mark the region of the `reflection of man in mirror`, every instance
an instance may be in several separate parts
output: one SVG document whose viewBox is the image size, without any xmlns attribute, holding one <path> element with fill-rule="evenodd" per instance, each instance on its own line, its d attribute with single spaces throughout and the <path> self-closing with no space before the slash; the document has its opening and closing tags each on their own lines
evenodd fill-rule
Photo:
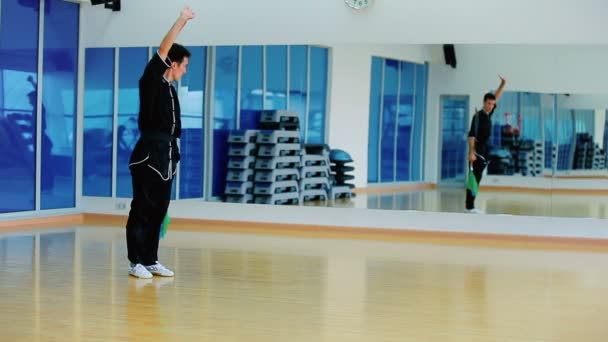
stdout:
<svg viewBox="0 0 608 342">
<path fill-rule="evenodd" d="M 42 103 L 41 110 L 41 140 L 41 159 L 46 162 L 44 167 L 45 171 L 41 173 L 41 191 L 47 191 L 52 189 L 54 185 L 54 172 L 52 171 L 53 163 L 50 158 L 53 145 L 52 141 L 46 131 L 47 129 L 47 115 L 45 106 Z M 37 106 L 37 84 L 32 76 L 29 76 L 27 81 L 33 85 L 34 90 L 28 93 L 28 98 L 35 114 Z M 35 124 L 36 115 L 32 115 Z"/>
<path fill-rule="evenodd" d="M 118 127 L 117 135 L 118 143 L 118 154 L 120 158 L 124 158 L 127 162 L 131 154 L 139 137 L 139 130 L 137 121 L 135 117 L 131 117 Z"/>
<path fill-rule="evenodd" d="M 489 149 L 488 142 L 491 136 L 491 132 L 492 124 L 491 120 L 497 104 L 503 92 L 506 83 L 506 79 L 500 76 L 501 81 L 496 93 L 485 93 L 483 101 L 483 108 L 474 115 L 468 136 L 469 152 L 469 167 L 472 169 L 478 184 L 481 182 L 483 172 L 488 164 Z M 478 214 L 483 212 L 475 208 L 475 198 L 470 190 L 466 189 L 466 212 Z"/>
</svg>

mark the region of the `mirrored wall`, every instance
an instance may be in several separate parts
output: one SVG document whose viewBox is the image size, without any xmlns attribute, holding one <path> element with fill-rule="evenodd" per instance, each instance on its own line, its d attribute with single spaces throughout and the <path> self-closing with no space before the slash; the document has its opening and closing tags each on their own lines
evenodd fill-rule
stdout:
<svg viewBox="0 0 608 342">
<path fill-rule="evenodd" d="M 491 150 L 489 164 L 483 176 L 476 205 L 487 214 L 497 214 L 597 218 L 608 218 L 608 166 L 606 160 L 608 94 L 550 94 L 522 91 L 507 91 L 503 95 L 492 118 Z M 462 212 L 464 207 L 464 186 L 467 176 L 467 134 L 470 122 L 478 108 L 469 105 L 470 97 L 459 95 L 441 95 L 440 100 L 441 117 L 440 170 L 438 188 L 405 195 L 410 201 L 418 197 L 416 210 L 452 212 Z M 395 201 L 396 194 L 379 196 L 376 208 L 388 208 L 403 200 Z"/>
<path fill-rule="evenodd" d="M 608 93 L 604 93 L 602 56 L 608 56 L 608 49 L 597 46 L 456 45 L 457 67 L 445 65 L 441 52 L 429 63 L 425 131 L 424 166 L 425 176 L 422 182 L 396 182 L 384 184 L 386 191 L 362 191 L 354 207 L 379 209 L 461 213 L 465 211 L 465 184 L 469 172 L 468 135 L 475 113 L 482 109 L 484 93 L 497 91 L 501 75 L 507 79 L 506 86 L 491 119 L 489 163 L 482 177 L 474 206 L 489 215 L 520 215 L 608 219 L 608 172 L 606 144 Z"/>
<path fill-rule="evenodd" d="M 298 113 L 301 125 L 299 141 L 314 144 L 340 141 L 343 145 L 330 147 L 352 152 L 355 160 L 361 162 L 356 170 L 349 169 L 356 178 L 355 198 L 336 201 L 312 201 L 306 205 L 358 208 L 462 213 L 465 209 L 465 184 L 469 170 L 467 137 L 473 116 L 483 105 L 483 94 L 496 91 L 500 73 L 507 77 L 506 90 L 498 102 L 491 120 L 489 163 L 482 178 L 475 206 L 487 214 L 608 218 L 608 166 L 606 160 L 608 94 L 584 92 L 594 87 L 597 81 L 588 86 L 582 73 L 598 71 L 591 66 L 576 71 L 546 63 L 558 48 L 521 46 L 470 46 L 457 52 L 460 58 L 457 69 L 444 65 L 441 55 L 425 59 L 366 51 L 365 62 L 346 73 L 333 58 L 334 47 L 293 46 L 239 46 L 193 47 L 192 69 L 179 86 L 180 96 L 185 108 L 184 122 L 192 128 L 182 139 L 183 155 L 173 195 L 174 199 L 222 200 L 228 181 L 233 182 L 228 173 L 229 135 L 234 130 L 253 129 L 263 109 L 287 109 Z M 135 138 L 132 100 L 133 82 L 132 66 L 140 66 L 156 48 L 91 48 L 86 50 L 85 83 L 83 193 L 89 197 L 129 198 L 130 194 L 124 161 Z M 346 108 L 365 108 L 346 120 L 337 120 L 336 98 L 354 104 Z M 358 96 L 336 96 L 336 80 L 349 85 Z M 345 135 L 364 120 L 368 127 L 355 139 Z M 585 60 L 576 47 L 559 47 L 564 51 Z M 251 175 L 232 175 L 243 182 L 253 182 Z M 365 97 L 354 90 L 369 89 Z"/>
</svg>

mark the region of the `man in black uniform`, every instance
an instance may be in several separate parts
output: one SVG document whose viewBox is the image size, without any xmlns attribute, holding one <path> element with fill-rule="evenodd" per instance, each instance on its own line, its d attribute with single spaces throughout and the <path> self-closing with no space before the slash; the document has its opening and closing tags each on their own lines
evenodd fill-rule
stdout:
<svg viewBox="0 0 608 342">
<path fill-rule="evenodd" d="M 180 16 L 164 38 L 159 48 L 147 65 L 139 82 L 140 106 L 138 124 L 141 135 L 130 158 L 129 165 L 132 177 L 133 195 L 126 231 L 130 275 L 140 278 L 150 278 L 154 275 L 171 277 L 175 274 L 158 262 L 158 250 L 161 225 L 169 207 L 172 183 L 180 156 L 177 141 L 181 134 L 180 108 L 177 93 L 172 83 L 179 80 L 186 72 L 190 54 L 186 48 L 174 42 L 186 23 L 195 17 L 194 12 L 187 6 L 181 12 Z"/>
<path fill-rule="evenodd" d="M 488 141 L 491 136 L 492 123 L 491 119 L 497 104 L 503 92 L 506 82 L 505 78 L 500 77 L 501 81 L 500 85 L 495 94 L 491 93 L 485 93 L 484 98 L 483 109 L 479 111 L 474 115 L 468 136 L 469 152 L 469 162 L 473 169 L 474 174 L 478 184 L 480 183 L 482 176 L 484 170 L 488 164 L 488 160 L 489 150 Z M 482 214 L 483 212 L 475 208 L 475 198 L 470 190 L 466 189 L 466 213 Z"/>
</svg>

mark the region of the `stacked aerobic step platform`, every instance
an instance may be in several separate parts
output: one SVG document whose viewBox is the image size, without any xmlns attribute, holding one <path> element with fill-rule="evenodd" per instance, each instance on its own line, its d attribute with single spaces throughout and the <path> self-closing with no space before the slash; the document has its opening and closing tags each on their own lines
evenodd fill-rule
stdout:
<svg viewBox="0 0 608 342">
<path fill-rule="evenodd" d="M 235 203 L 252 203 L 278 205 L 299 204 L 310 201 L 325 201 L 352 197 L 351 189 L 355 186 L 347 182 L 355 179 L 352 174 L 354 167 L 347 165 L 353 162 L 349 154 L 341 150 L 330 150 L 329 146 L 322 144 L 312 144 L 302 145 L 300 140 L 299 117 L 298 113 L 282 110 L 262 111 L 258 130 L 233 130 L 228 139 L 229 147 L 228 170 L 226 180 L 225 201 Z"/>
<path fill-rule="evenodd" d="M 225 201 L 235 203 L 254 203 L 254 196 L 253 192 L 254 188 L 255 166 L 258 147 L 256 142 L 259 131 L 255 130 L 233 130 L 230 134 L 228 140 L 229 145 L 228 156 L 228 169 L 226 178 L 225 195 Z"/>
<path fill-rule="evenodd" d="M 329 200 L 328 193 L 331 187 L 330 178 L 329 146 L 325 145 L 308 144 L 303 146 L 302 150 L 300 174 L 300 203 L 311 201 L 325 201 Z"/>
<path fill-rule="evenodd" d="M 300 203 L 299 186 L 299 170 L 301 159 L 301 151 L 298 114 L 294 112 L 279 110 L 262 111 L 260 122 L 260 130 L 256 140 L 258 148 L 255 164 L 254 191 L 254 203 L 276 205 Z"/>
</svg>

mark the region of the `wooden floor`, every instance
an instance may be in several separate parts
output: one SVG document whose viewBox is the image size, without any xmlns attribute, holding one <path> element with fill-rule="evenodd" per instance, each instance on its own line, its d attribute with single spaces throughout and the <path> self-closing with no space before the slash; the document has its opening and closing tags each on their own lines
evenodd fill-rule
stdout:
<svg viewBox="0 0 608 342">
<path fill-rule="evenodd" d="M 604 193 L 588 193 L 582 192 L 565 194 L 560 193 L 525 191 L 487 191 L 481 191 L 476 201 L 476 207 L 483 210 L 489 214 L 502 214 L 517 215 L 608 219 L 608 196 Z M 462 213 L 465 207 L 465 190 L 447 187 L 433 190 L 420 190 L 403 192 L 359 194 L 351 201 L 338 201 L 332 206 L 368 209 L 405 210 Z"/>
<path fill-rule="evenodd" d="M 160 260 L 177 271 L 174 279 L 137 280 L 126 275 L 124 230 L 105 227 L 78 227 L 0 235 L 0 341 L 464 341 L 535 341 L 608 341 L 608 254 L 438 245 L 415 243 L 303 238 L 256 235 L 171 231 L 161 245 Z"/>
</svg>

